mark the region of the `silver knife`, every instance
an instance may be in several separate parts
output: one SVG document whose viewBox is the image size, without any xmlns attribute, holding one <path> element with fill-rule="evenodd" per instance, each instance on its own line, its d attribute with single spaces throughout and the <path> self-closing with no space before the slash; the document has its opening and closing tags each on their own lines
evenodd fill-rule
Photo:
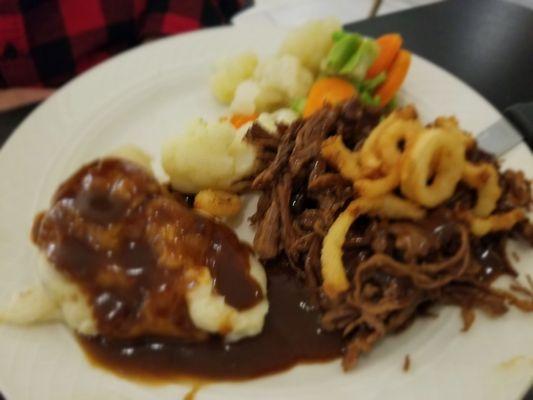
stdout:
<svg viewBox="0 0 533 400">
<path fill-rule="evenodd" d="M 521 143 L 524 142 L 528 145 L 529 149 L 533 151 L 533 102 L 527 103 L 519 103 L 512 106 L 505 110 L 504 114 L 506 118 L 502 118 L 487 128 L 476 137 L 478 144 L 480 148 L 497 156 L 500 156 L 507 152 Z"/>
</svg>

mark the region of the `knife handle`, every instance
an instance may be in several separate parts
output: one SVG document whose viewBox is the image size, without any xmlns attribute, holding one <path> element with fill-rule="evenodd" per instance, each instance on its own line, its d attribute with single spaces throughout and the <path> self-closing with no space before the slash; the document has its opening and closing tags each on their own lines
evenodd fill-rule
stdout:
<svg viewBox="0 0 533 400">
<path fill-rule="evenodd" d="M 521 134 L 529 148 L 533 151 L 533 102 L 529 102 L 527 103 L 518 103 L 511 106 L 504 111 L 504 114 L 507 118 L 518 130 Z"/>
</svg>

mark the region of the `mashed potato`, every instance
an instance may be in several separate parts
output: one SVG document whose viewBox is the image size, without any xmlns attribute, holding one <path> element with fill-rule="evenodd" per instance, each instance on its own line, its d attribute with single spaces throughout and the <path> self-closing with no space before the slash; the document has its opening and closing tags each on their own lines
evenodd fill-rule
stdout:
<svg viewBox="0 0 533 400">
<path fill-rule="evenodd" d="M 0 311 L 0 322 L 16 324 L 28 324 L 52 321 L 62 321 L 73 330 L 83 335 L 97 335 L 96 322 L 93 317 L 92 312 L 86 297 L 81 291 L 78 286 L 68 280 L 57 272 L 53 265 L 48 262 L 44 256 L 39 256 L 38 270 L 41 283 L 34 286 L 15 295 L 9 305 Z"/>
<path fill-rule="evenodd" d="M 56 269 L 41 252 L 37 260 L 40 283 L 15 295 L 6 308 L 0 308 L 0 323 L 7 323 L 23 325 L 42 322 L 61 321 L 74 331 L 80 334 L 90 336 L 98 334 L 97 322 L 94 316 L 89 299 L 75 282 L 68 279 Z M 252 336 L 261 332 L 268 309 L 266 274 L 261 264 L 254 257 L 250 255 L 250 275 L 256 280 L 265 297 L 252 308 L 242 311 L 226 304 L 223 297 L 213 290 L 213 282 L 208 267 L 203 268 L 195 284 L 188 288 L 186 295 L 187 309 L 193 323 L 198 329 L 223 336 L 227 341 L 235 341 L 248 336 Z M 127 146 L 110 154 L 128 159 L 150 169 L 149 157 L 140 149 L 133 146 Z M 238 135 L 233 131 L 233 136 Z"/>
<path fill-rule="evenodd" d="M 223 335 L 229 341 L 236 341 L 242 338 L 256 335 L 262 331 L 265 317 L 268 311 L 268 302 L 266 298 L 266 274 L 261 264 L 254 257 L 250 257 L 250 274 L 257 282 L 261 288 L 265 296 L 261 302 L 249 309 L 244 311 L 240 311 L 226 304 L 223 297 L 212 292 L 213 282 L 208 268 L 204 268 L 201 276 L 196 286 L 191 289 L 187 295 L 189 314 L 195 326 L 208 332 Z"/>
<path fill-rule="evenodd" d="M 91 336 L 98 333 L 95 319 L 88 301 L 86 297 L 77 285 L 69 281 L 56 271 L 55 267 L 44 258 L 40 256 L 39 267 L 39 273 L 42 283 L 24 291 L 16 295 L 6 309 L 0 310 L 0 322 L 23 325 L 41 322 L 62 321 L 71 329 L 80 334 Z M 255 258 L 250 258 L 251 275 L 257 282 L 265 295 L 262 301 L 250 309 L 244 311 L 240 311 L 226 304 L 222 296 L 213 292 L 213 282 L 207 267 L 202 270 L 197 285 L 193 286 L 186 295 L 188 311 L 194 325 L 199 329 L 215 334 L 219 334 L 229 341 L 236 341 L 246 337 L 253 336 L 261 332 L 268 309 L 268 302 L 266 298 L 266 277 L 263 267 Z"/>
<path fill-rule="evenodd" d="M 235 128 L 228 122 L 216 122 L 208 123 L 198 118 L 190 124 L 184 134 L 173 137 L 164 144 L 162 154 L 162 160 L 163 168 L 168 175 L 171 183 L 175 189 L 188 193 L 195 193 L 204 189 L 218 189 L 225 190 L 230 189 L 235 182 L 247 176 L 253 172 L 255 165 L 256 153 L 254 147 L 244 142 L 242 133 L 238 135 Z"/>
</svg>

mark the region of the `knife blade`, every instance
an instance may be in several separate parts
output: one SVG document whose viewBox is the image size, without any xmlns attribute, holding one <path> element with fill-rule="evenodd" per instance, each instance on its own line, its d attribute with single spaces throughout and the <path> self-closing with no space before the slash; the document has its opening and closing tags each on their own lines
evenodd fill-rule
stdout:
<svg viewBox="0 0 533 400">
<path fill-rule="evenodd" d="M 512 106 L 505 110 L 504 114 L 507 118 L 502 118 L 481 132 L 476 138 L 480 148 L 497 156 L 502 155 L 524 141 L 533 152 L 533 102 L 527 103 L 519 103 Z"/>
</svg>

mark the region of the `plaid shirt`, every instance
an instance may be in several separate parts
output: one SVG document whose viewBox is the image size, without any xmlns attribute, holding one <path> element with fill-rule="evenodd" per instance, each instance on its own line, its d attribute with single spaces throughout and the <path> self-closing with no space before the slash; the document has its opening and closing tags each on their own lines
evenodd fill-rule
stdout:
<svg viewBox="0 0 533 400">
<path fill-rule="evenodd" d="M 57 86 L 109 56 L 133 46 L 147 39 L 189 31 L 200 27 L 225 23 L 243 4 L 243 0 L 0 0 L 0 87 L 31 86 Z"/>
</svg>

